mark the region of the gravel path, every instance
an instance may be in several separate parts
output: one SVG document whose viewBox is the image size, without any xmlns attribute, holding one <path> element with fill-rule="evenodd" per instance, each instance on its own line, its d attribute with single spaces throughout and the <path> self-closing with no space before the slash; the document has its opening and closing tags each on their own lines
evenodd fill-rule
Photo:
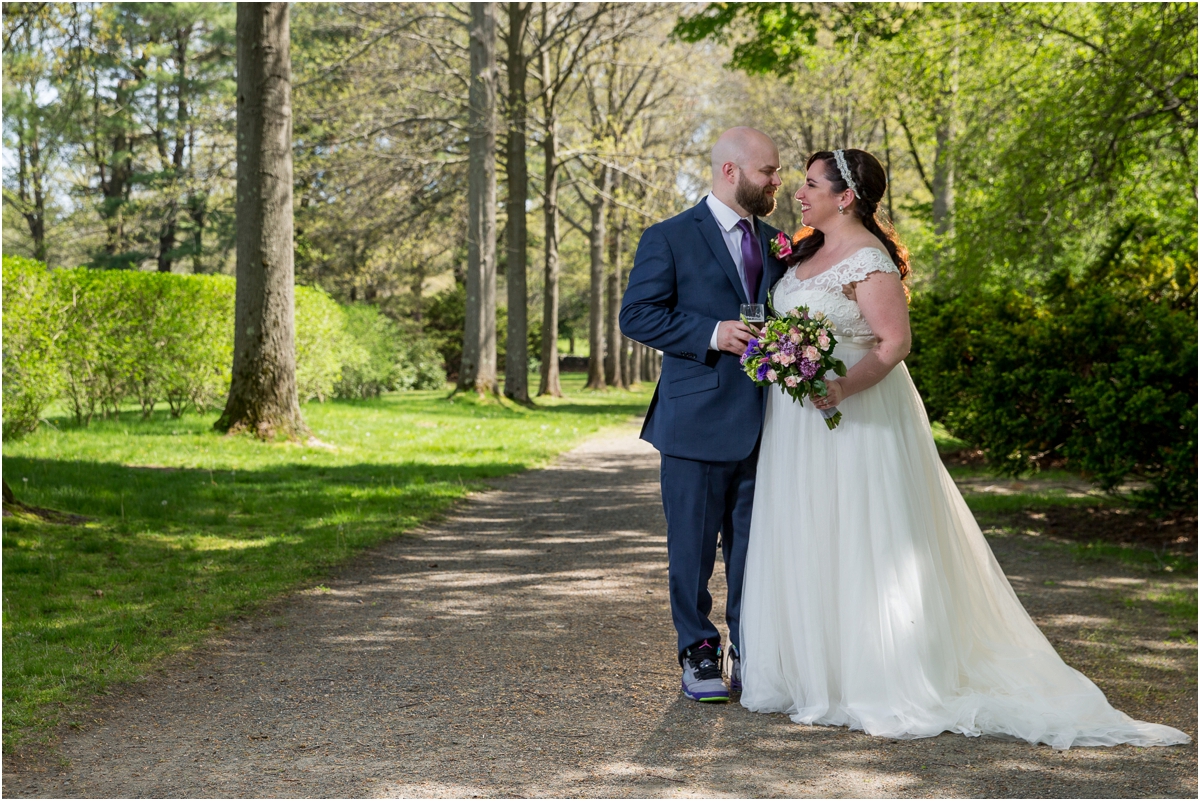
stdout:
<svg viewBox="0 0 1200 801">
<path fill-rule="evenodd" d="M 199 652 L 181 656 L 153 677 L 97 704 L 90 728 L 67 735 L 56 751 L 39 759 L 6 759 L 3 791 L 9 797 L 728 796 L 1196 797 L 1196 747 L 1051 750 L 1019 743 L 947 735 L 920 741 L 888 741 L 842 730 L 797 726 L 781 715 L 755 715 L 737 705 L 703 706 L 680 698 L 666 591 L 664 523 L 658 497 L 658 457 L 628 426 L 589 441 L 547 469 L 504 479 L 444 520 L 362 556 L 320 587 L 296 593 Z M 997 537 L 992 544 L 1034 616 L 1071 663 L 1085 670 L 1129 713 L 1196 732 L 1196 647 L 1167 641 L 1162 622 L 1129 598 L 1147 590 L 1147 577 L 1107 563 L 1079 563 L 1062 552 L 1031 549 L 1025 537 Z"/>
</svg>

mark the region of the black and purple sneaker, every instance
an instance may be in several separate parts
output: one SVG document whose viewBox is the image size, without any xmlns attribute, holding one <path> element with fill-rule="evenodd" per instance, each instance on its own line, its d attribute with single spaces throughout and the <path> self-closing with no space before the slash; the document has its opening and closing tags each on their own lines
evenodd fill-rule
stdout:
<svg viewBox="0 0 1200 801">
<path fill-rule="evenodd" d="M 720 648 L 706 640 L 684 651 L 682 662 L 683 671 L 682 680 L 682 691 L 688 697 L 699 702 L 729 702 L 729 692 L 722 678 Z"/>
</svg>

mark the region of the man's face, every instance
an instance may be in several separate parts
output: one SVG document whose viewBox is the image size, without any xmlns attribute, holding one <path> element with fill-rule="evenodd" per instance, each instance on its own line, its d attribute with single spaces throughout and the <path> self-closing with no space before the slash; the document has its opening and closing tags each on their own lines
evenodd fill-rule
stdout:
<svg viewBox="0 0 1200 801">
<path fill-rule="evenodd" d="M 776 207 L 775 192 L 781 184 L 779 158 L 773 147 L 761 152 L 750 154 L 745 165 L 738 165 L 738 180 L 735 189 L 735 200 L 741 207 L 755 216 L 766 217 L 773 213 Z"/>
</svg>

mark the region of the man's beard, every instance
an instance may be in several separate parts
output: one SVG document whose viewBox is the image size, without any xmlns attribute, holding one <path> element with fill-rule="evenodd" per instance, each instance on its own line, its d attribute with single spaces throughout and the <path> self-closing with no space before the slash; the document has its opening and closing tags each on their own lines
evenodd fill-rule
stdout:
<svg viewBox="0 0 1200 801">
<path fill-rule="evenodd" d="M 739 172 L 739 179 L 735 189 L 735 200 L 737 204 L 754 216 L 767 217 L 771 215 L 776 207 L 776 199 L 772 194 L 768 194 L 765 187 L 759 187 L 747 180 Z"/>
</svg>

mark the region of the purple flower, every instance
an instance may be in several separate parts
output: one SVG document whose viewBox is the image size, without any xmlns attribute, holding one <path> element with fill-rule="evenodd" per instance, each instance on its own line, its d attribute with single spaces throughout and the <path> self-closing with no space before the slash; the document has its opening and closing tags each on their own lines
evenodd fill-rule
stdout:
<svg viewBox="0 0 1200 801">
<path fill-rule="evenodd" d="M 800 373 L 805 380 L 810 380 L 814 377 L 818 370 L 818 364 L 807 359 L 802 358 L 799 363 Z"/>
<path fill-rule="evenodd" d="M 761 381 L 765 380 L 768 372 L 770 368 L 769 367 L 768 363 L 764 361 L 758 368 L 756 380 Z"/>
</svg>

